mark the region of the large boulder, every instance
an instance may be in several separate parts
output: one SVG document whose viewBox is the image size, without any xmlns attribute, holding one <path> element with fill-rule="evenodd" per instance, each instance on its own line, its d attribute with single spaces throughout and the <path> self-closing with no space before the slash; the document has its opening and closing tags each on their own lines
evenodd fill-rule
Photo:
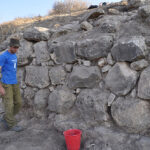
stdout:
<svg viewBox="0 0 150 150">
<path fill-rule="evenodd" d="M 23 39 L 23 40 L 20 41 L 20 45 L 21 45 L 19 48 L 19 49 L 17 53 L 18 59 L 18 66 L 22 66 L 29 65 L 32 61 L 33 57 L 32 59 L 33 50 L 32 45 L 34 45 L 30 42 Z"/>
<path fill-rule="evenodd" d="M 55 66 L 57 67 L 52 67 L 49 72 L 50 79 L 52 84 L 55 85 L 64 84 L 66 76 L 66 73 L 63 67 L 61 66 Z"/>
<path fill-rule="evenodd" d="M 48 87 L 50 83 L 48 73 L 48 69 L 47 67 L 35 66 L 27 66 L 26 68 L 26 72 L 25 83 L 30 86 L 32 87 L 43 88 Z"/>
<path fill-rule="evenodd" d="M 48 101 L 48 97 L 50 93 L 48 89 L 43 89 L 39 90 L 35 95 L 34 102 L 34 107 L 38 110 L 43 110 L 47 107 Z"/>
<path fill-rule="evenodd" d="M 133 88 L 136 84 L 136 83 L 138 76 L 137 72 L 133 70 L 131 70 L 127 64 L 128 63 L 121 62 L 120 63 L 116 63 L 110 70 L 107 75 L 105 81 L 107 88 L 108 88 L 114 93 L 118 95 L 125 95 L 129 93 Z"/>
<path fill-rule="evenodd" d="M 77 55 L 79 55 L 81 57 L 92 60 L 95 59 L 102 57 L 107 56 L 110 51 L 111 48 L 113 44 L 113 40 L 112 36 L 107 35 L 103 35 L 105 36 L 102 36 L 96 39 L 86 39 L 82 41 L 78 42 L 77 43 Z"/>
<path fill-rule="evenodd" d="M 121 23 L 121 20 L 123 20 L 123 17 L 121 16 L 113 16 L 108 15 L 104 16 L 103 18 L 101 18 L 94 23 L 95 26 L 99 26 L 100 27 L 100 31 L 104 33 L 114 33 L 118 31 L 120 27 Z"/>
<path fill-rule="evenodd" d="M 67 88 L 63 88 L 61 89 L 55 90 L 49 95 L 48 104 L 48 109 L 53 112 L 59 113 L 63 113 L 64 114 L 68 112 L 73 106 L 75 102 L 76 98 L 74 94 L 72 94 L 72 92 Z"/>
<path fill-rule="evenodd" d="M 42 41 L 40 42 L 39 42 L 35 44 L 34 43 L 34 48 L 36 60 L 37 65 L 42 64 L 40 63 L 45 62 L 49 60 L 50 60 L 50 53 L 48 51 L 48 46 L 47 42 L 43 41 Z"/>
<path fill-rule="evenodd" d="M 149 100 L 150 98 L 150 83 L 149 85 L 150 77 L 150 67 L 149 67 L 144 70 L 142 72 L 140 76 L 140 79 L 138 85 L 138 97 L 140 97 L 140 98 Z"/>
<path fill-rule="evenodd" d="M 73 69 L 72 73 L 71 73 L 68 81 L 68 85 L 71 89 L 82 88 L 90 88 L 96 86 L 99 82 L 101 78 L 101 76 L 99 68 L 96 66 L 87 67 L 85 66 L 74 66 Z"/>
<path fill-rule="evenodd" d="M 76 61 L 75 47 L 75 43 L 71 42 L 62 42 L 56 43 L 58 42 L 53 42 L 49 41 L 48 43 L 49 47 L 49 51 L 51 54 L 52 52 L 54 57 L 51 59 L 54 59 L 55 63 L 59 64 L 64 63 L 72 63 Z"/>
<path fill-rule="evenodd" d="M 50 35 L 49 30 L 48 28 L 40 27 L 34 27 L 32 28 L 28 28 L 28 29 L 24 31 L 23 35 L 24 39 L 28 40 L 29 41 L 36 41 L 34 42 L 43 41 L 47 41 L 48 40 Z"/>
<path fill-rule="evenodd" d="M 96 8 L 98 9 L 94 9 L 87 14 L 85 14 L 85 15 L 82 20 L 82 21 L 86 21 L 87 20 L 88 21 L 90 19 L 95 19 L 99 17 L 100 16 L 105 14 L 105 11 L 101 8 Z"/>
<path fill-rule="evenodd" d="M 112 55 L 114 59 L 114 60 L 119 61 L 126 61 L 131 62 L 137 60 L 137 59 L 145 57 L 145 56 L 147 53 L 146 51 L 145 38 L 141 36 L 134 36 L 132 37 L 128 37 L 122 38 L 118 41 L 119 42 L 115 44 L 111 50 Z"/>
<path fill-rule="evenodd" d="M 77 21 L 75 21 L 69 24 L 67 24 L 63 26 L 61 26 L 56 29 L 50 29 L 51 37 L 52 38 L 57 38 L 65 35 L 71 32 L 75 32 L 79 31 L 80 27 L 79 22 Z"/>
<path fill-rule="evenodd" d="M 107 112 L 107 106 L 108 100 L 110 93 L 106 91 L 104 91 L 97 89 L 86 89 L 82 91 L 78 95 L 76 103 L 77 108 L 79 111 L 81 116 L 85 121 L 88 125 L 92 127 L 92 126 L 100 124 L 106 121 L 108 121 L 109 117 L 108 113 Z"/>
<path fill-rule="evenodd" d="M 149 102 L 140 100 L 141 99 L 129 98 L 124 99 L 126 98 L 119 97 L 116 101 L 113 102 L 111 109 L 111 113 L 113 118 L 118 125 L 123 128 L 129 132 L 134 133 L 143 133 L 150 129 L 150 124 L 150 106 Z"/>
</svg>

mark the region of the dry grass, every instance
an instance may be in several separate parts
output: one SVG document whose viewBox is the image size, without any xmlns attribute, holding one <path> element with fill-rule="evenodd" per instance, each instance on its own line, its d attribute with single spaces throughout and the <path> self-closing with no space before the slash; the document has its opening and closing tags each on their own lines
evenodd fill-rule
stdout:
<svg viewBox="0 0 150 150">
<path fill-rule="evenodd" d="M 34 26 L 34 25 L 44 21 L 46 20 L 50 20 L 59 16 L 60 17 L 68 16 L 71 14 L 56 14 L 50 13 L 52 14 L 43 17 L 39 16 L 35 17 L 17 18 L 12 21 L 2 23 L 1 25 L 0 23 L 0 43 L 5 40 L 11 35 L 17 33 L 21 32 L 26 28 Z M 87 10 L 82 10 L 84 11 L 80 11 L 74 12 L 70 15 L 75 16 L 76 16 L 85 12 Z"/>
<path fill-rule="evenodd" d="M 53 5 L 53 9 L 50 13 L 49 11 L 49 14 L 61 14 L 70 13 L 83 10 L 87 9 L 88 5 L 88 3 L 86 1 L 82 0 L 66 0 L 63 2 L 55 2 L 54 7 Z"/>
</svg>

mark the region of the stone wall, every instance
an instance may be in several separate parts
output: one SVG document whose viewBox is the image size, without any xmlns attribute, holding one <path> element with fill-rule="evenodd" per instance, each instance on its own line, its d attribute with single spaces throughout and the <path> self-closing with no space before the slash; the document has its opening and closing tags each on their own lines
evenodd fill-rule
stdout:
<svg viewBox="0 0 150 150">
<path fill-rule="evenodd" d="M 83 131 L 82 148 L 86 150 L 149 150 L 150 144 L 149 132 L 150 126 L 150 65 L 150 27 L 150 5 L 144 5 L 132 11 L 120 12 L 116 9 L 112 8 L 106 12 L 101 8 L 95 9 L 80 17 L 78 21 L 74 21 L 69 24 L 54 28 L 33 27 L 18 35 L 21 41 L 21 46 L 18 52 L 18 77 L 22 94 L 25 109 L 32 108 L 32 113 L 32 117 L 37 117 L 43 119 L 48 119 L 53 128 L 54 128 L 62 134 L 63 131 L 72 128 L 78 128 Z M 8 44 L 9 39 L 0 44 L 1 51 L 5 50 Z"/>
</svg>

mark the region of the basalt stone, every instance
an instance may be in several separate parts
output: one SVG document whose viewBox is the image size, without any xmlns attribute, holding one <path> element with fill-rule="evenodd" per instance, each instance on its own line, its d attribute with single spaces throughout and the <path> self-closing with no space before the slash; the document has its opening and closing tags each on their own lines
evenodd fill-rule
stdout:
<svg viewBox="0 0 150 150">
<path fill-rule="evenodd" d="M 115 61 L 125 61 L 132 62 L 141 58 L 144 58 L 147 53 L 146 50 L 145 40 L 144 37 L 140 36 L 135 36 L 133 37 L 127 37 L 119 40 L 118 43 L 115 44 L 111 50 L 111 53 Z"/>
<path fill-rule="evenodd" d="M 50 60 L 50 53 L 48 51 L 48 46 L 47 42 L 43 41 L 39 42 L 34 45 L 34 48 L 36 60 L 37 65 L 41 64 L 42 63 Z"/>
<path fill-rule="evenodd" d="M 48 109 L 53 112 L 65 114 L 66 113 L 72 108 L 76 99 L 75 95 L 73 94 L 72 93 L 68 88 L 64 88 L 64 89 L 55 90 L 49 95 L 48 102 Z"/>
<path fill-rule="evenodd" d="M 74 66 L 73 69 L 72 73 L 71 73 L 68 81 L 68 85 L 71 89 L 82 88 L 90 88 L 96 86 L 99 82 L 101 78 L 101 76 L 99 68 L 96 66 L 87 67 L 85 66 Z"/>
<path fill-rule="evenodd" d="M 87 39 L 80 42 L 77 42 L 77 55 L 79 55 L 81 57 L 88 59 L 93 60 L 98 58 L 107 56 L 110 51 L 110 50 L 113 45 L 113 40 L 112 36 L 107 35 L 103 35 L 105 36 L 102 36 L 97 39 Z"/>
<path fill-rule="evenodd" d="M 23 35 L 24 39 L 28 40 L 29 41 L 39 42 L 40 41 L 47 41 L 48 40 L 50 35 L 49 36 L 50 32 L 49 34 L 49 29 L 48 28 L 38 27 L 33 27 L 35 28 L 30 28 L 24 31 Z"/>
<path fill-rule="evenodd" d="M 26 68 L 26 72 L 25 83 L 29 86 L 33 87 L 42 88 L 48 87 L 50 83 L 48 73 L 48 69 L 47 67 L 37 66 L 27 66 Z"/>
<path fill-rule="evenodd" d="M 138 85 L 138 97 L 140 97 L 140 98 L 149 100 L 150 98 L 150 86 L 149 82 L 150 78 L 150 67 L 149 67 L 145 69 L 144 69 L 141 74 L 140 77 L 140 79 Z"/>
<path fill-rule="evenodd" d="M 133 133 L 144 133 L 148 131 L 150 127 L 150 106 L 149 102 L 145 101 L 140 100 L 142 99 L 128 98 L 124 99 L 126 98 L 119 97 L 116 101 L 113 102 L 111 109 L 111 113 L 113 118 L 118 125 L 128 132 Z"/>
<path fill-rule="evenodd" d="M 107 75 L 105 79 L 105 81 L 107 88 L 108 88 L 114 93 L 118 95 L 125 95 L 129 93 L 133 88 L 136 84 L 137 79 L 138 77 L 138 73 L 135 71 L 130 69 L 128 65 L 126 64 L 128 63 L 121 62 L 123 63 L 119 62 L 121 63 L 116 63 L 110 70 Z"/>
<path fill-rule="evenodd" d="M 108 99 L 110 94 L 109 92 L 97 89 L 85 89 L 80 92 L 77 98 L 76 104 L 77 108 L 79 111 L 81 116 L 90 127 L 91 125 L 91 127 L 95 125 L 101 124 L 101 123 L 109 120 L 109 116 L 107 112 L 107 107 Z"/>
<path fill-rule="evenodd" d="M 58 42 L 60 43 L 56 42 L 57 43 L 49 41 L 48 43 L 49 47 L 49 51 L 51 54 L 52 52 L 54 56 L 53 59 L 55 62 L 55 63 L 59 64 L 66 63 L 72 63 L 76 61 L 75 47 L 75 43 L 73 42 Z"/>
</svg>

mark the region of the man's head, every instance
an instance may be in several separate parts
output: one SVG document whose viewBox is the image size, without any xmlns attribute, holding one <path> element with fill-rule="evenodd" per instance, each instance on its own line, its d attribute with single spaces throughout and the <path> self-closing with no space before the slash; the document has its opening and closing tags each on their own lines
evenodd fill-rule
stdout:
<svg viewBox="0 0 150 150">
<path fill-rule="evenodd" d="M 11 38 L 10 41 L 9 45 L 10 47 L 9 52 L 13 53 L 12 54 L 16 53 L 19 47 L 20 47 L 20 43 L 18 39 L 14 38 Z"/>
</svg>

